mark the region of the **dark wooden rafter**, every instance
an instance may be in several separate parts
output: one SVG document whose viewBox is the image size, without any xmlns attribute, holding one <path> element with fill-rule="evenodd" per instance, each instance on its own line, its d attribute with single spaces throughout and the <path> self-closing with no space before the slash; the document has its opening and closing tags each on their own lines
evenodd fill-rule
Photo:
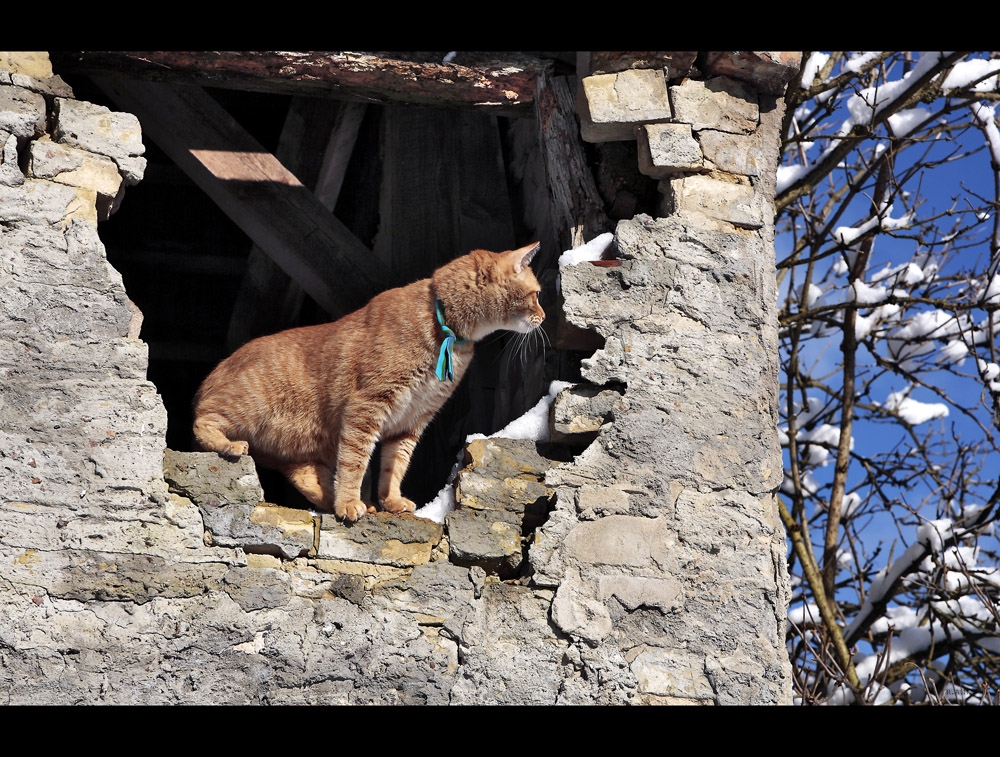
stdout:
<svg viewBox="0 0 1000 757">
<path fill-rule="evenodd" d="M 336 317 L 360 307 L 378 290 L 379 272 L 371 251 L 346 228 L 292 173 L 240 126 L 214 99 L 200 88 L 112 77 L 93 77 L 120 109 L 136 114 L 145 132 L 220 208 L 330 315 Z"/>
<path fill-rule="evenodd" d="M 444 54 L 410 54 L 370 52 L 327 52 L 129 51 L 87 51 L 52 53 L 53 65 L 61 72 L 94 75 L 114 74 L 151 81 L 192 84 L 284 94 L 323 96 L 377 103 L 406 103 L 433 106 L 485 110 L 507 116 L 532 116 L 538 78 L 552 67 L 551 62 L 520 53 L 458 53 L 453 61 L 443 62 Z"/>
</svg>

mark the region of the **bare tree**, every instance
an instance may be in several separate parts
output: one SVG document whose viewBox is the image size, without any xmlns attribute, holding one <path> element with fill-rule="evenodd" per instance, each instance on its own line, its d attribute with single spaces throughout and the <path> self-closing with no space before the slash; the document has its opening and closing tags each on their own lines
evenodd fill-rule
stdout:
<svg viewBox="0 0 1000 757">
<path fill-rule="evenodd" d="M 796 695 L 804 702 L 997 702 L 1000 697 L 1000 575 L 996 527 L 1000 498 L 1000 448 L 995 437 L 1000 413 L 1000 360 L 997 355 L 1000 297 L 1000 139 L 993 105 L 1000 99 L 1000 60 L 985 53 L 957 52 L 805 52 L 799 77 L 789 85 L 776 201 L 782 384 L 780 433 L 786 453 L 781 513 L 793 545 L 788 558 L 796 594 L 789 615 L 788 647 L 795 672 Z"/>
</svg>

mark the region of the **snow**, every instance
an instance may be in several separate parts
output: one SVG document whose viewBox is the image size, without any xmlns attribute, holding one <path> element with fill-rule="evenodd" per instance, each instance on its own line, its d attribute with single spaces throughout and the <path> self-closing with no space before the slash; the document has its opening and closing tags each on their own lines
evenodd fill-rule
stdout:
<svg viewBox="0 0 1000 757">
<path fill-rule="evenodd" d="M 860 225 L 855 227 L 849 226 L 840 226 L 834 230 L 832 236 L 836 241 L 845 246 L 850 246 L 856 242 L 861 236 L 878 226 L 879 220 L 877 216 L 873 216 Z"/>
<path fill-rule="evenodd" d="M 957 366 L 962 365 L 969 352 L 969 347 L 963 340 L 956 339 L 950 341 L 941 349 L 936 362 L 940 363 L 945 362 L 953 363 Z"/>
<path fill-rule="evenodd" d="M 853 73 L 860 71 L 866 64 L 880 56 L 881 52 L 877 51 L 872 52 L 864 52 L 856 57 L 846 61 L 843 65 L 843 68 Z"/>
<path fill-rule="evenodd" d="M 993 381 L 1000 373 L 1000 365 L 991 362 L 989 363 L 981 359 L 977 359 L 977 365 L 980 373 L 985 381 Z"/>
<path fill-rule="evenodd" d="M 606 232 L 579 247 L 563 252 L 558 259 L 558 264 L 560 268 L 588 261 L 600 260 L 603 254 L 612 243 L 614 236 L 612 232 Z"/>
<path fill-rule="evenodd" d="M 953 523 L 951 519 L 946 518 L 944 519 L 927 521 L 917 527 L 917 537 L 919 542 L 928 546 L 934 551 L 940 551 L 943 545 L 943 539 L 947 538 L 951 533 Z"/>
<path fill-rule="evenodd" d="M 529 439 L 536 441 L 549 441 L 549 409 L 556 395 L 564 389 L 574 386 L 572 382 L 556 381 L 551 382 L 547 395 L 541 398 L 535 406 L 500 430 L 488 436 L 478 433 L 467 435 L 466 444 L 474 440 L 490 438 Z M 459 454 L 446 484 L 432 500 L 416 510 L 414 514 L 440 523 L 444 522 L 446 514 L 456 506 L 454 487 L 454 480 L 463 463 L 464 449 Z"/>
<path fill-rule="evenodd" d="M 949 416 L 948 407 L 942 403 L 924 403 L 905 396 L 909 389 L 890 393 L 884 406 L 887 410 L 895 411 L 905 424 L 915 426 L 939 418 Z"/>
<path fill-rule="evenodd" d="M 888 122 L 895 137 L 900 138 L 905 137 L 914 129 L 928 119 L 931 115 L 930 111 L 924 108 L 917 107 L 898 112 L 889 117 Z"/>
<path fill-rule="evenodd" d="M 808 464 L 818 466 L 828 465 L 831 448 L 835 449 L 839 446 L 840 429 L 830 424 L 823 423 L 808 432 L 804 431 L 799 431 L 798 438 L 805 442 L 813 442 L 807 446 L 808 454 Z M 850 448 L 854 449 L 854 441 L 853 436 L 850 441 Z"/>
<path fill-rule="evenodd" d="M 488 436 L 481 434 L 471 434 L 466 438 L 467 443 L 477 439 L 493 438 L 526 439 L 544 442 L 549 440 L 549 408 L 559 392 L 575 385 L 570 382 L 556 380 L 551 383 L 547 395 L 542 397 L 535 406 L 500 430 Z"/>
<path fill-rule="evenodd" d="M 901 97 L 905 95 L 911 82 L 920 78 L 950 52 L 926 52 L 921 54 L 917 64 L 900 79 L 882 83 L 878 86 L 864 89 L 847 99 L 846 106 L 851 115 L 841 127 L 840 132 L 846 134 L 855 125 L 863 125 L 869 123 L 872 118 L 891 106 Z"/>
<path fill-rule="evenodd" d="M 423 506 L 415 510 L 414 515 L 431 520 L 438 523 L 444 523 L 446 514 L 454 509 L 456 504 L 454 480 L 458 472 L 461 468 L 464 457 L 464 450 L 461 450 L 445 485 L 434 498 Z"/>
<path fill-rule="evenodd" d="M 1000 71 L 1000 60 L 993 60 L 980 58 L 961 61 L 956 64 L 945 78 L 942 84 L 942 89 L 947 90 L 966 87 L 974 81 L 994 72 Z M 986 92 L 994 90 L 997 84 L 997 77 L 993 76 L 980 82 L 973 87 L 973 91 Z"/>
<path fill-rule="evenodd" d="M 859 304 L 866 305 L 877 304 L 886 300 L 889 295 L 888 290 L 882 286 L 870 286 L 859 280 L 855 280 L 852 285 L 852 288 L 850 292 L 848 301 L 854 300 Z"/>
<path fill-rule="evenodd" d="M 994 166 L 1000 166 L 1000 131 L 997 126 L 995 120 L 995 109 L 981 102 L 971 105 L 970 107 L 974 116 L 982 125 L 986 137 L 990 152 L 992 162 Z"/>
<path fill-rule="evenodd" d="M 813 52 L 802 67 L 801 86 L 803 89 L 807 89 L 813 85 L 816 76 L 820 69 L 825 65 L 829 58 L 829 54 L 818 52 Z"/>
<path fill-rule="evenodd" d="M 793 608 L 789 608 L 787 615 L 788 622 L 796 626 L 801 626 L 807 623 L 814 624 L 819 624 L 822 622 L 819 607 L 814 603 L 808 603 Z"/>
<path fill-rule="evenodd" d="M 797 165 L 782 165 L 777 168 L 776 183 L 776 194 L 780 194 L 804 176 L 808 174 L 812 167 L 811 165 L 795 164 Z"/>
<path fill-rule="evenodd" d="M 992 278 L 988 286 L 984 292 L 981 299 L 983 303 L 995 304 L 1000 302 L 1000 273 L 996 273 Z"/>
</svg>

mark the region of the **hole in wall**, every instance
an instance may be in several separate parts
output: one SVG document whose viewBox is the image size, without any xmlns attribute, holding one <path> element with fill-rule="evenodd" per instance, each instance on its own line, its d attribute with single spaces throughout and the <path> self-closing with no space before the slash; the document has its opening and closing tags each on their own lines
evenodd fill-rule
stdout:
<svg viewBox="0 0 1000 757">
<path fill-rule="evenodd" d="M 427 108 L 391 108 L 371 104 L 365 113 L 336 207 L 336 215 L 370 248 L 392 223 L 397 237 L 409 232 L 411 243 L 392 249 L 392 265 L 387 267 L 383 289 L 429 275 L 437 266 L 474 247 L 505 249 L 530 241 L 522 203 L 533 201 L 510 183 L 504 170 L 511 126 L 503 117 L 484 127 L 481 116 Z M 111 264 L 121 273 L 128 295 L 144 314 L 141 337 L 149 346 L 148 378 L 158 387 L 168 414 L 167 447 L 191 450 L 192 399 L 197 387 L 214 366 L 232 351 L 231 319 L 248 263 L 252 241 L 147 136 L 144 180 L 128 190 L 121 208 L 99 227 Z M 560 251 L 552 239 L 543 239 L 543 248 L 534 267 L 542 280 L 548 347 L 518 353 L 513 335 L 497 334 L 478 345 L 476 358 L 462 385 L 423 434 L 404 482 L 404 493 L 419 504 L 433 499 L 448 476 L 467 433 L 494 431 L 532 406 L 556 374 L 573 379 L 578 372 L 578 357 L 553 348 L 555 319 L 554 262 Z M 267 150 L 277 151 L 293 99 L 287 96 L 205 88 Z M 490 171 L 467 165 L 454 168 L 453 151 L 471 134 L 488 134 Z M 304 508 L 308 502 L 276 472 L 258 468 L 267 501 Z M 65 76 L 79 99 L 118 109 L 86 76 Z M 433 215 L 436 223 L 410 229 L 413 217 L 397 210 L 405 202 L 430 197 L 444 198 L 412 212 Z M 306 295 L 291 327 L 326 322 L 329 317 Z M 484 146 L 466 145 L 469 156 L 482 151 Z M 399 185 L 406 177 L 411 193 Z M 442 134 L 437 145 L 427 140 Z"/>
</svg>

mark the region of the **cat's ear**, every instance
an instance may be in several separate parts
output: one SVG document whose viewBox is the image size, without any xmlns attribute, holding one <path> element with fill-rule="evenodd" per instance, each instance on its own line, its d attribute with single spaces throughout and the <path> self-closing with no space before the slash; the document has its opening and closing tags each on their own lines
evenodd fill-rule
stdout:
<svg viewBox="0 0 1000 757">
<path fill-rule="evenodd" d="M 533 258 L 540 248 L 540 242 L 535 242 L 521 248 L 503 253 L 504 258 L 512 268 L 514 274 L 519 274 L 523 270 L 529 266 Z"/>
</svg>

